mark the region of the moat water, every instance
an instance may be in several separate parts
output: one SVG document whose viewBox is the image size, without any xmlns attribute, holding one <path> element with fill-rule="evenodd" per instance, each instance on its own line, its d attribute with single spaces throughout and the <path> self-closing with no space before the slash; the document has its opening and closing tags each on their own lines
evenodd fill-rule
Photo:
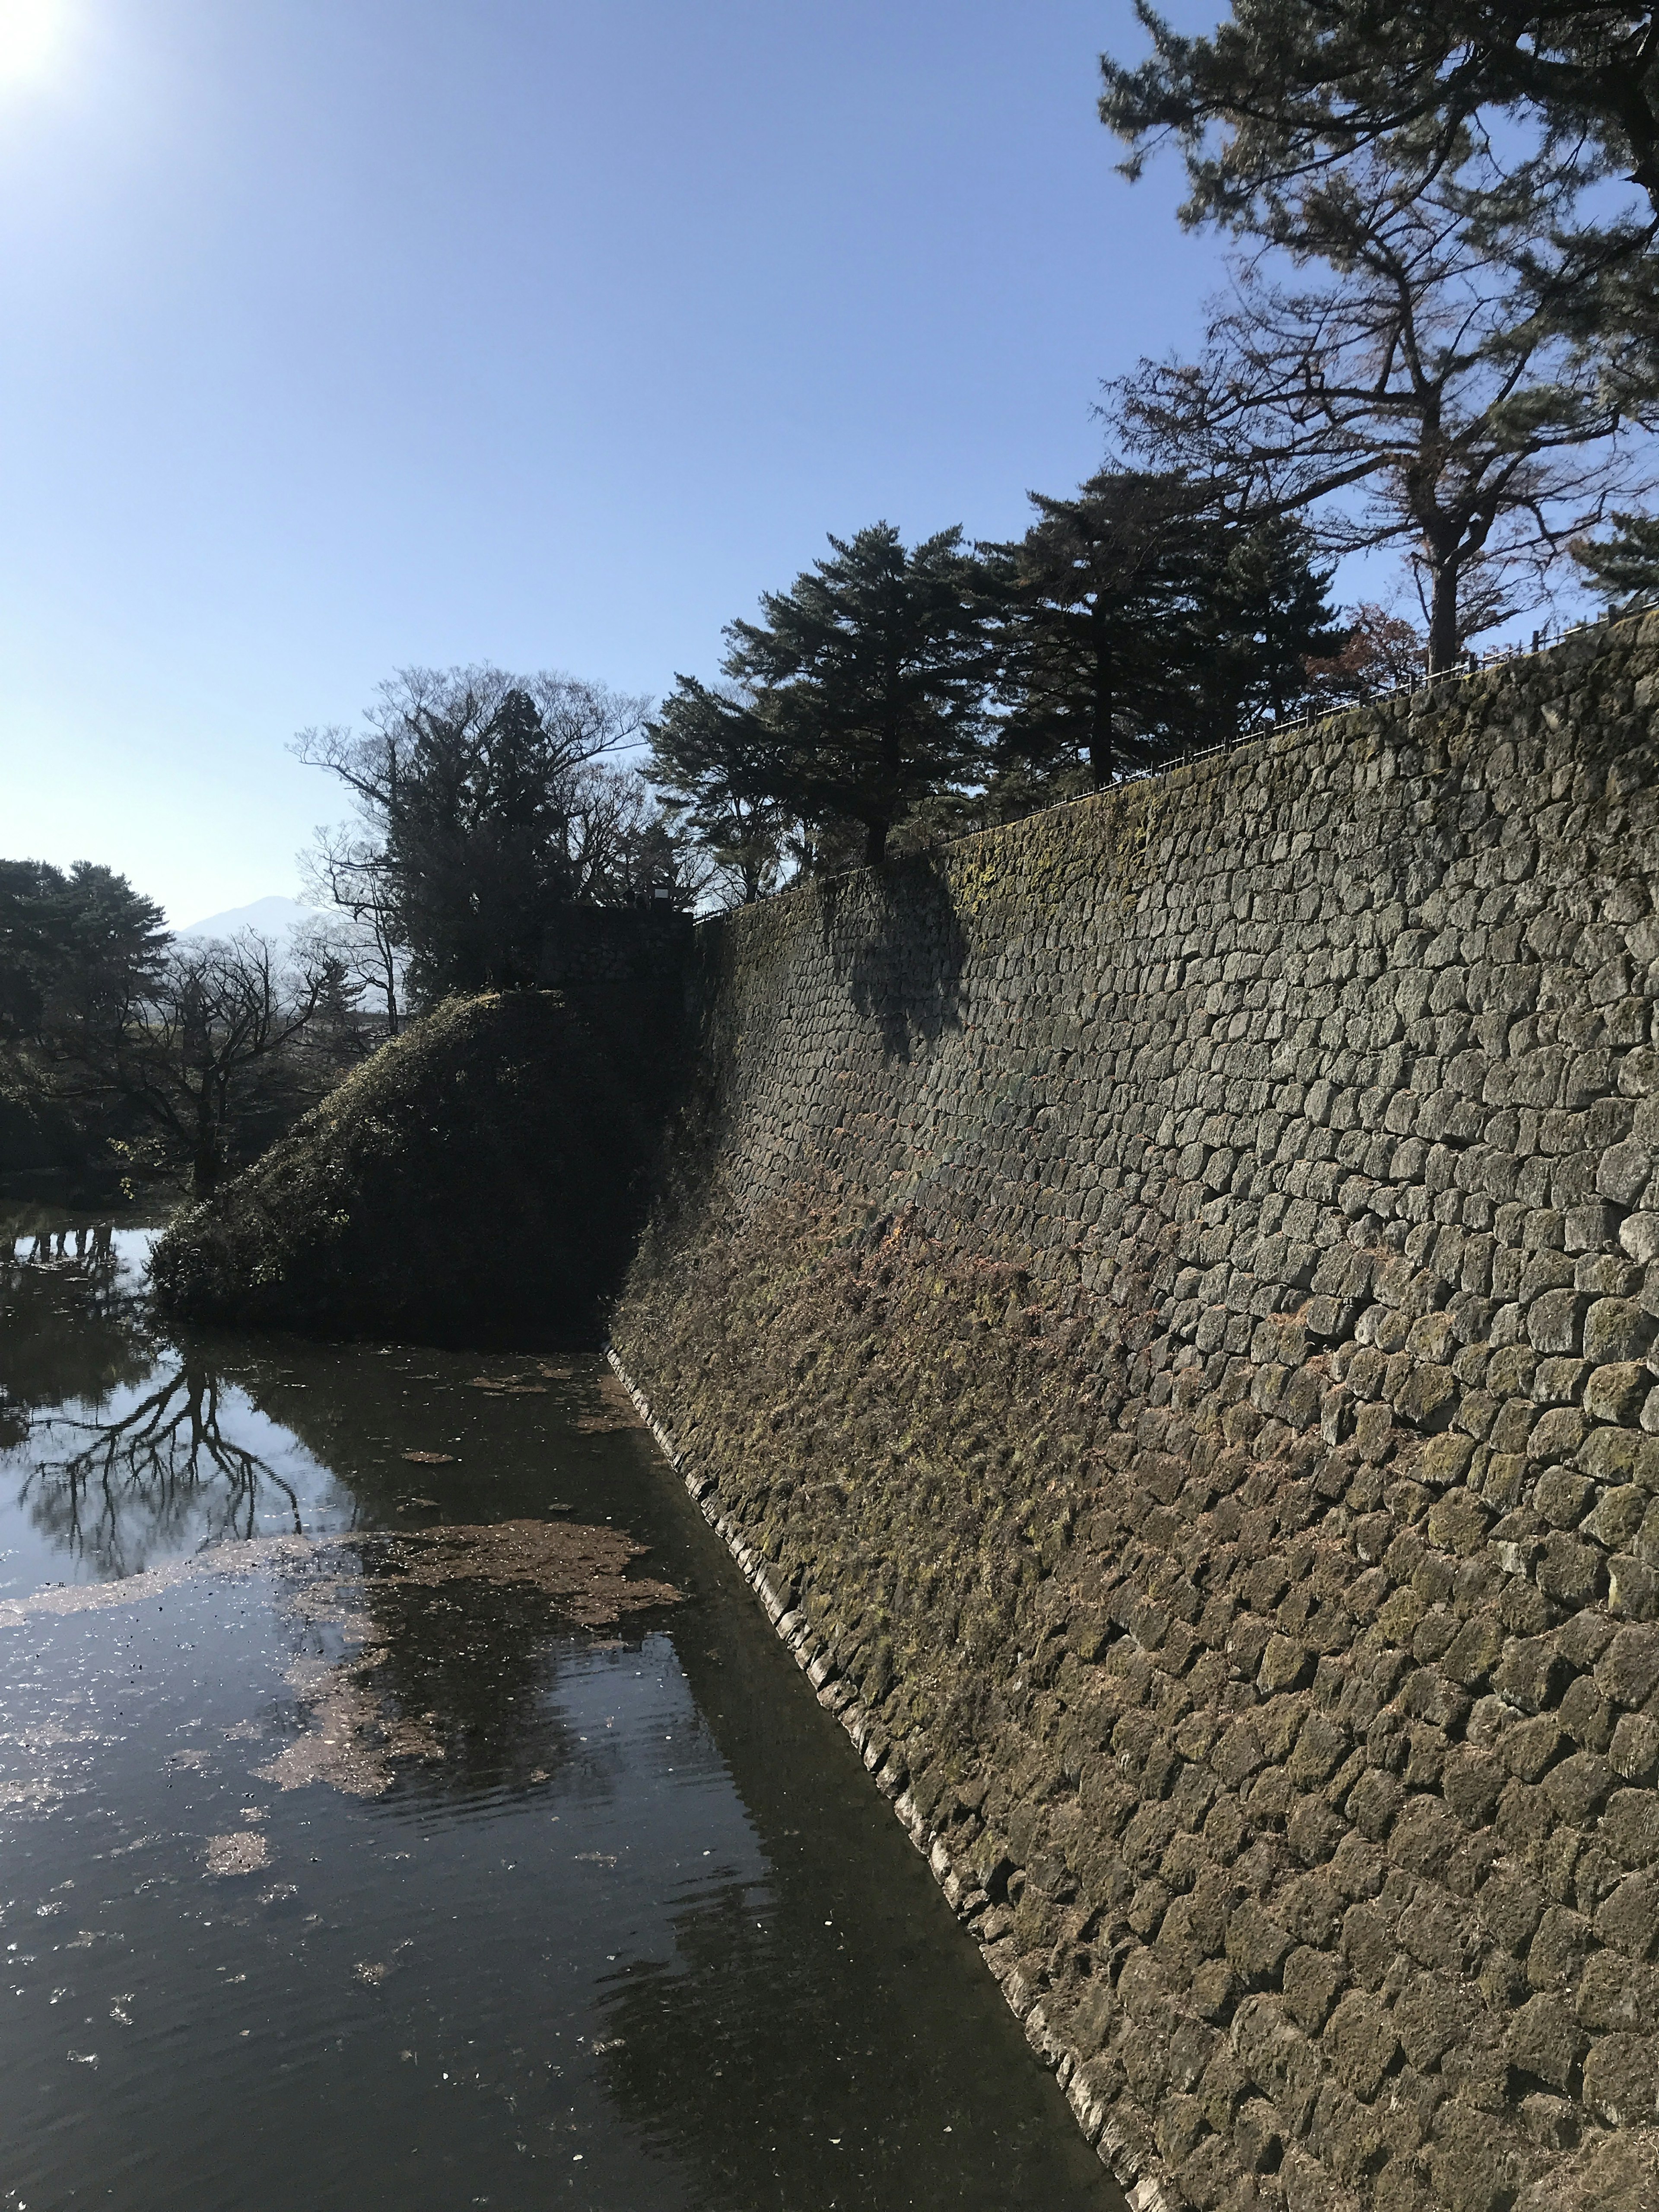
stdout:
<svg viewBox="0 0 1659 2212">
<path fill-rule="evenodd" d="M 146 1232 L 15 1208 L 0 1215 L 0 2208 L 8 2212 L 109 2204 L 124 2212 L 434 2212 L 477 2205 L 645 2212 L 1110 2206 L 1121 2203 L 842 1733 L 778 1645 L 738 1573 L 597 1360 L 158 1334 L 142 1297 Z M 634 1605 L 643 1577 L 678 1598 Z"/>
</svg>

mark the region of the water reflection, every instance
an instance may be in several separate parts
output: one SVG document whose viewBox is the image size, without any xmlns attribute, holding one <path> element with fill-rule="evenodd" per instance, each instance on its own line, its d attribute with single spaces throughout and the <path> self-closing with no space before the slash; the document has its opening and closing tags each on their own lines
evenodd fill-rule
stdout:
<svg viewBox="0 0 1659 2212">
<path fill-rule="evenodd" d="M 410 2212 L 568 2204 L 582 2212 L 995 2212 L 1012 2203 L 1121 2208 L 915 1856 L 696 1514 L 592 1359 L 524 1363 L 393 1347 L 158 1336 L 144 1315 L 131 1232 L 0 1220 L 0 1832 L 9 1877 L 0 1898 L 0 2195 L 35 2205 L 119 2198 L 125 2212 L 325 2212 L 392 2202 Z M 634 1613 L 510 1574 L 518 1527 L 528 1557 L 611 1559 L 613 1576 L 672 1583 L 684 1602 Z"/>
<path fill-rule="evenodd" d="M 305 1502 L 329 1500 L 336 1488 L 324 1467 L 258 1413 L 220 1355 L 202 1343 L 171 1343 L 154 1334 L 143 1295 L 143 1261 L 150 1231 L 0 1217 L 0 1481 L 9 1489 L 7 1534 L 29 1534 L 27 1545 L 10 1544 L 8 1565 L 27 1557 L 36 1579 L 52 1559 L 60 1580 L 115 1580 L 209 1543 L 307 1526 Z M 8 1595 L 20 1586 L 16 1571 L 0 1580 Z"/>
<path fill-rule="evenodd" d="M 224 1432 L 220 1378 L 203 1363 L 186 1359 L 123 1412 L 105 1416 L 73 1411 L 36 1416 L 28 1426 L 31 1465 L 19 1494 L 39 1528 L 78 1558 L 88 1557 L 104 1579 L 128 1575 L 158 1552 L 177 1553 L 190 1534 L 209 1542 L 254 1535 L 276 1492 L 296 1534 L 303 1528 L 297 1490 L 255 1451 Z"/>
</svg>

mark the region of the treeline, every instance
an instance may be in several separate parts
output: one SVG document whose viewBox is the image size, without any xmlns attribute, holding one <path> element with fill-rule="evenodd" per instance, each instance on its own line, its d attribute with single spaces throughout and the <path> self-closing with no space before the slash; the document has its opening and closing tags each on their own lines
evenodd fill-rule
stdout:
<svg viewBox="0 0 1659 2212">
<path fill-rule="evenodd" d="M 160 908 L 110 869 L 82 862 L 66 871 L 37 861 L 0 860 L 0 1176 L 44 1176 L 60 1187 L 188 1183 L 199 1194 L 211 1190 L 227 1170 L 256 1156 L 378 1039 L 360 1015 L 350 978 L 319 931 L 283 952 L 251 932 L 230 942 L 173 937 Z"/>
<path fill-rule="evenodd" d="M 681 832 L 714 858 L 732 895 L 752 900 L 791 869 L 878 863 L 894 847 L 923 843 L 1110 783 L 1130 769 L 1236 738 L 1261 717 L 1359 696 L 1393 674 L 1415 642 L 1408 626 L 1367 609 L 1358 624 L 1336 619 L 1307 528 L 1292 516 L 1234 519 L 1215 491 L 1180 471 L 1103 471 L 1068 499 L 1033 495 L 1034 521 L 1021 540 L 969 546 L 954 528 L 908 548 L 884 521 L 840 541 L 787 590 L 763 595 L 760 619 L 730 623 L 719 684 L 684 675 L 647 728 L 650 778 Z"/>
</svg>

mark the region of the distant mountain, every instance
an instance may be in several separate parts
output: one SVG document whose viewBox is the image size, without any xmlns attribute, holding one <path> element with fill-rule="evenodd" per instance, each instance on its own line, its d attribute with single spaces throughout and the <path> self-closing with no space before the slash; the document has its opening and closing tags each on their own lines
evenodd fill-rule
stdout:
<svg viewBox="0 0 1659 2212">
<path fill-rule="evenodd" d="M 179 937 L 224 939 L 232 937 L 244 929 L 252 930 L 278 945 L 284 945 L 295 929 L 318 918 L 318 910 L 284 896 L 271 895 L 256 900 L 248 904 L 221 912 L 185 926 L 175 933 Z"/>
</svg>

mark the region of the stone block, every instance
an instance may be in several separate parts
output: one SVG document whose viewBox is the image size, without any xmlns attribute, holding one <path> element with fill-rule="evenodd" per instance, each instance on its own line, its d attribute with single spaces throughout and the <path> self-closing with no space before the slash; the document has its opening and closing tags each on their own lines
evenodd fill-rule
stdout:
<svg viewBox="0 0 1659 2212">
<path fill-rule="evenodd" d="M 1527 1978 L 1534 1990 L 1566 1990 L 1575 1985 L 1585 1956 L 1594 1941 L 1592 1924 L 1581 1915 L 1565 1906 L 1554 1905 L 1547 1906 L 1527 1953 Z"/>
<path fill-rule="evenodd" d="M 1581 2027 L 1595 2034 L 1620 2032 L 1650 2032 L 1659 2024 L 1659 1973 L 1650 1966 L 1619 1950 L 1599 1950 L 1588 1958 L 1575 2000 L 1575 2017 Z"/>
<path fill-rule="evenodd" d="M 1564 1604 L 1576 1606 L 1591 1602 L 1606 1585 L 1606 1559 L 1599 1547 L 1580 1541 L 1562 1532 L 1548 1537 L 1534 1569 L 1539 1589 Z"/>
<path fill-rule="evenodd" d="M 1575 1826 L 1584 1826 L 1607 1797 L 1615 1778 L 1607 1764 L 1594 1752 L 1582 1751 L 1569 1755 L 1549 1771 L 1544 1779 L 1544 1789 L 1559 1818 Z"/>
<path fill-rule="evenodd" d="M 1622 1207 L 1636 1206 L 1654 1175 L 1655 1155 L 1645 1144 L 1632 1139 L 1613 1146 L 1602 1154 L 1595 1176 L 1596 1194 Z"/>
<path fill-rule="evenodd" d="M 1583 2100 L 1596 2116 L 1615 2128 L 1627 2129 L 1651 2124 L 1659 2110 L 1659 2050 L 1649 2036 L 1613 2033 L 1594 2043 L 1583 2067 Z"/>
<path fill-rule="evenodd" d="M 1627 1875 L 1602 1900 L 1595 1917 L 1595 1932 L 1602 1942 L 1627 1955 L 1641 1960 L 1650 1958 L 1659 1942 L 1659 1875 L 1646 1873 Z"/>
<path fill-rule="evenodd" d="M 1432 1486 L 1443 1488 L 1463 1480 L 1476 1448 L 1474 1439 L 1469 1435 L 1450 1431 L 1431 1437 L 1419 1453 L 1415 1468 L 1416 1479 Z"/>
<path fill-rule="evenodd" d="M 1545 1292 L 1533 1301 L 1526 1314 L 1527 1339 L 1533 1349 L 1541 1355 L 1569 1355 L 1579 1353 L 1583 1318 L 1589 1302 L 1575 1291 L 1563 1289 Z"/>
<path fill-rule="evenodd" d="M 1357 2096 L 1368 2101 L 1376 2096 L 1401 2047 L 1388 2008 L 1364 1991 L 1351 1991 L 1334 2010 L 1322 2040 L 1340 2079 Z"/>
<path fill-rule="evenodd" d="M 1297 1687 L 1312 1677 L 1315 1659 L 1307 1648 L 1289 1637 L 1276 1632 L 1271 1636 L 1262 1655 L 1256 1679 L 1265 1693 L 1273 1696 Z"/>
<path fill-rule="evenodd" d="M 1616 1554 L 1608 1561 L 1608 1609 L 1613 1613 L 1632 1621 L 1647 1622 L 1659 1618 L 1659 1574 L 1647 1561 L 1627 1554 Z"/>
<path fill-rule="evenodd" d="M 1539 1782 L 1564 1747 L 1565 1734 L 1556 1713 L 1544 1712 L 1511 1725 L 1498 1740 L 1498 1756 L 1508 1771 L 1528 1784 Z"/>
<path fill-rule="evenodd" d="M 1330 1953 L 1304 1944 L 1292 1950 L 1283 1964 L 1284 2002 L 1293 2018 L 1310 2034 L 1319 2033 L 1349 1977 L 1340 1959 Z"/>
<path fill-rule="evenodd" d="M 1644 1705 L 1659 1686 L 1659 1627 L 1626 1626 L 1615 1634 L 1595 1668 L 1597 1687 L 1616 1705 L 1631 1710 Z"/>
<path fill-rule="evenodd" d="M 1414 1363 L 1393 1401 L 1398 1417 L 1419 1429 L 1429 1430 L 1443 1426 L 1449 1419 L 1460 1392 L 1456 1379 L 1448 1366 Z"/>
<path fill-rule="evenodd" d="M 1624 1866 L 1638 1871 L 1659 1862 L 1659 1792 L 1648 1790 L 1625 1788 L 1613 1793 L 1597 1829 L 1601 1841 Z"/>
<path fill-rule="evenodd" d="M 1501 1696 L 1526 1712 L 1537 1713 L 1558 1699 L 1564 1683 L 1564 1667 L 1553 1644 L 1542 1638 L 1514 1638 L 1506 1645 L 1493 1686 Z"/>
<path fill-rule="evenodd" d="M 1565 1467 L 1553 1465 L 1540 1476 L 1534 1494 L 1534 1509 L 1552 1528 L 1559 1529 L 1574 1529 L 1589 1509 L 1596 1496 L 1595 1486 L 1588 1478 Z"/>
<path fill-rule="evenodd" d="M 1492 1516 L 1473 1494 L 1465 1488 L 1451 1491 L 1431 1508 L 1426 1519 L 1430 1539 L 1438 1546 L 1461 1556 L 1467 1556 L 1481 1548 Z"/>
<path fill-rule="evenodd" d="M 1650 1494 L 1659 1492 L 1659 1437 L 1607 1426 L 1591 1431 L 1576 1456 L 1576 1464 L 1594 1481 L 1606 1486 L 1637 1481 Z"/>
<path fill-rule="evenodd" d="M 1633 1482 L 1615 1486 L 1605 1492 L 1585 1524 L 1587 1532 L 1610 1553 L 1637 1549 L 1636 1540 L 1653 1504 L 1647 1493 Z"/>
<path fill-rule="evenodd" d="M 1556 1996 L 1540 1993 L 1531 1997 L 1511 2018 L 1506 2036 L 1509 2062 L 1522 2072 L 1564 2092 L 1569 2087 L 1576 2063 L 1589 2043 L 1587 2037 L 1565 2004 Z"/>
<path fill-rule="evenodd" d="M 1542 1917 L 1546 1901 L 1538 1886 L 1523 1869 L 1512 1864 L 1496 1874 L 1480 1891 L 1476 1899 L 1476 1915 L 1492 1939 L 1517 1957 L 1524 1954 Z"/>
<path fill-rule="evenodd" d="M 1622 1221 L 1618 1232 L 1620 1247 L 1636 1263 L 1644 1266 L 1659 1258 L 1659 1212 L 1650 1212 L 1632 1213 Z"/>
<path fill-rule="evenodd" d="M 1630 1362 L 1642 1359 L 1654 1341 L 1656 1320 L 1632 1299 L 1604 1297 L 1591 1304 L 1583 1319 L 1583 1355 L 1595 1364 Z"/>
<path fill-rule="evenodd" d="M 1620 1717 L 1613 1729 L 1607 1755 L 1610 1765 L 1617 1775 L 1635 1784 L 1651 1783 L 1659 1770 L 1659 1719 L 1650 1714 L 1625 1713 Z"/>
<path fill-rule="evenodd" d="M 1584 1203 L 1569 1209 L 1565 1219 L 1564 1248 L 1569 1253 L 1598 1251 L 1618 1236 L 1620 1218 L 1618 1208 L 1604 1200 Z"/>
<path fill-rule="evenodd" d="M 1583 1402 L 1585 1414 L 1593 1421 L 1636 1425 L 1653 1381 L 1644 1362 L 1632 1359 L 1599 1366 L 1586 1378 Z"/>
<path fill-rule="evenodd" d="M 1501 1659 L 1504 1635 L 1501 1623 L 1495 1613 L 1483 1610 L 1470 1616 L 1458 1631 L 1443 1654 L 1441 1663 L 1447 1674 L 1468 1689 L 1485 1681 Z"/>
</svg>

